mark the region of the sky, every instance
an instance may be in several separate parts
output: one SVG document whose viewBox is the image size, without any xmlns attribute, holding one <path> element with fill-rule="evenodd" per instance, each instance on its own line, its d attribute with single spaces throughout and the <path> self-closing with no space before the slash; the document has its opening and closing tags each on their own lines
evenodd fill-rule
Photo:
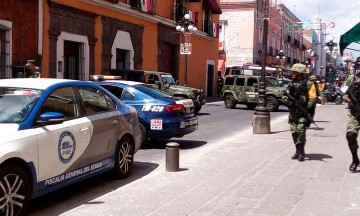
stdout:
<svg viewBox="0 0 360 216">
<path fill-rule="evenodd" d="M 327 26 L 326 31 L 329 35 L 326 40 L 327 41 L 329 40 L 330 36 L 334 37 L 334 42 L 339 44 L 340 36 L 345 33 L 353 27 L 360 22 L 360 0 L 271 0 L 273 4 L 277 1 L 278 4 L 282 3 L 303 22 L 305 27 L 309 26 L 315 15 L 319 15 L 320 19 Z M 353 43 L 346 48 L 349 48 L 359 50 L 357 53 L 357 51 L 345 49 L 343 54 L 352 54 L 354 59 L 360 55 L 360 44 Z"/>
</svg>

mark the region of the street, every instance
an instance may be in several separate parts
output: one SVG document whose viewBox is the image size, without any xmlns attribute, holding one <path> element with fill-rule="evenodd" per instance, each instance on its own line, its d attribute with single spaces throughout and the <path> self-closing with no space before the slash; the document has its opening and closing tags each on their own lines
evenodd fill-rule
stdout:
<svg viewBox="0 0 360 216">
<path fill-rule="evenodd" d="M 155 171 L 159 168 L 159 164 L 163 164 L 165 160 L 165 146 L 167 142 L 179 142 L 182 157 L 195 149 L 199 149 L 203 146 L 209 143 L 214 142 L 234 136 L 244 129 L 251 127 L 254 110 L 249 110 L 243 105 L 237 105 L 235 109 L 225 109 L 223 101 L 215 98 L 214 102 L 206 103 L 198 115 L 199 125 L 198 130 L 181 138 L 175 138 L 167 141 L 150 142 L 146 149 L 141 149 L 136 153 L 134 167 L 133 171 L 129 177 L 123 180 L 117 181 L 112 180 L 108 173 L 86 180 L 83 182 L 67 187 L 31 201 L 29 209 L 30 215 L 58 215 L 82 204 L 86 201 L 94 199 L 118 188 L 127 186 L 138 179 L 143 178 Z M 271 115 L 272 120 L 282 116 L 287 115 L 287 107 L 280 106 L 279 112 L 272 112 Z"/>
</svg>

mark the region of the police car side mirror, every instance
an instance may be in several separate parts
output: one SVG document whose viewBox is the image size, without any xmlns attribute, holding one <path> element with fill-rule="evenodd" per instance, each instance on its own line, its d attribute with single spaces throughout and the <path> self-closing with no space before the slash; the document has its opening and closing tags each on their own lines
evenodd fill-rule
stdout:
<svg viewBox="0 0 360 216">
<path fill-rule="evenodd" d="M 49 125 L 60 124 L 64 122 L 65 118 L 66 117 L 62 114 L 57 112 L 47 112 L 42 114 L 41 114 L 39 118 L 40 119 L 35 122 L 40 126 L 44 126 Z"/>
<path fill-rule="evenodd" d="M 165 88 L 169 88 L 170 86 L 170 84 L 165 84 Z"/>
</svg>

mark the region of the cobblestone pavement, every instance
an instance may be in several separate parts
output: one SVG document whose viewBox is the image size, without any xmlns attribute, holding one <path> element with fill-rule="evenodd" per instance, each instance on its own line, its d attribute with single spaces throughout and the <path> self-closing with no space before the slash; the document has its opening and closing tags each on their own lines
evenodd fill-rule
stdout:
<svg viewBox="0 0 360 216">
<path fill-rule="evenodd" d="M 345 137 L 345 127 L 347 116 L 346 105 L 340 105 L 327 104 L 317 106 L 315 121 L 324 130 L 316 130 L 313 125 L 307 130 L 306 159 L 303 163 L 290 159 L 295 150 L 287 122 L 287 115 L 271 121 L 271 134 L 252 134 L 252 126 L 236 135 L 220 141 L 209 143 L 180 157 L 180 172 L 165 172 L 165 162 L 149 174 L 128 184 L 62 214 L 75 216 L 79 215 L 127 215 L 131 216 L 142 215 L 164 216 L 187 215 L 201 216 L 210 215 L 297 215 L 301 216 L 308 215 L 360 215 L 360 173 L 351 173 L 347 170 L 351 162 L 351 156 Z"/>
</svg>

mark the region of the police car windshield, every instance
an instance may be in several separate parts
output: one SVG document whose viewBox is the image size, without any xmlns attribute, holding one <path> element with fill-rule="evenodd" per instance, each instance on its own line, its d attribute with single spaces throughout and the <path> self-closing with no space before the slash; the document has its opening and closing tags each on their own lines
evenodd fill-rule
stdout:
<svg viewBox="0 0 360 216">
<path fill-rule="evenodd" d="M 161 77 L 164 83 L 167 84 L 176 84 L 176 83 L 173 77 L 171 76 L 173 75 L 162 74 Z"/>
<path fill-rule="evenodd" d="M 28 115 L 30 113 L 36 102 L 40 97 L 43 92 L 42 90 L 32 89 L 28 89 L 8 87 L 0 87 L 0 123 L 15 123 L 23 121 Z"/>
<path fill-rule="evenodd" d="M 148 87 L 144 85 L 136 85 L 132 86 L 133 88 L 138 90 L 152 97 L 157 99 L 168 98 L 172 98 L 172 96 L 164 93 L 160 91 L 153 88 Z"/>
</svg>

